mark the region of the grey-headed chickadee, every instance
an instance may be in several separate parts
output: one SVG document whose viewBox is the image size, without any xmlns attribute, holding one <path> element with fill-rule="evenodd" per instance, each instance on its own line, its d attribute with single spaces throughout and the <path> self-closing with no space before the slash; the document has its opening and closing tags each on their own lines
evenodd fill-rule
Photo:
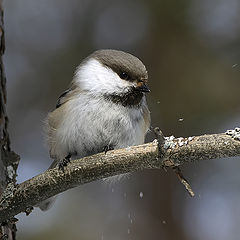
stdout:
<svg viewBox="0 0 240 240">
<path fill-rule="evenodd" d="M 145 137 L 150 125 L 150 115 L 145 96 L 145 92 L 150 92 L 146 84 L 148 79 L 147 71 L 143 63 L 137 57 L 125 52 L 114 50 L 98 50 L 85 59 L 78 67 L 70 87 L 59 98 L 57 102 L 56 109 L 48 114 L 47 121 L 47 127 L 48 143 L 51 157 L 54 161 L 50 168 L 54 168 L 57 164 L 62 169 L 70 158 L 80 158 L 101 152 L 105 150 L 112 149 L 124 148 L 129 146 L 143 144 Z M 47 210 L 51 205 L 51 199 L 47 199 L 38 206 L 43 210 Z"/>
</svg>

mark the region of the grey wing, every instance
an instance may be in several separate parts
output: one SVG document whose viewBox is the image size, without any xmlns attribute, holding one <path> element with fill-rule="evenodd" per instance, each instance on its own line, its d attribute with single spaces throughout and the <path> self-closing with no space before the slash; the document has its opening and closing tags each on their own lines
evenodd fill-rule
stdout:
<svg viewBox="0 0 240 240">
<path fill-rule="evenodd" d="M 60 107 L 69 100 L 76 94 L 79 94 L 80 90 L 74 83 L 71 83 L 70 87 L 60 95 L 58 99 L 56 104 L 56 108 L 59 108 Z"/>
<path fill-rule="evenodd" d="M 73 90 L 69 89 L 65 91 L 59 96 L 59 97 L 56 104 L 56 108 L 58 108 L 63 104 L 65 103 L 68 98 L 67 99 L 67 95 Z"/>
</svg>

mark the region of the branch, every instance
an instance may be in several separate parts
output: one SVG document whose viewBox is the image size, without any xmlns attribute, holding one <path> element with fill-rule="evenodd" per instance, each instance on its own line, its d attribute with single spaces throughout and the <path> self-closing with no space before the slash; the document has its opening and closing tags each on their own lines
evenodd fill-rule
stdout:
<svg viewBox="0 0 240 240">
<path fill-rule="evenodd" d="M 223 134 L 204 135 L 196 137 L 182 138 L 166 137 L 161 150 L 157 140 L 143 145 L 128 147 L 129 148 L 115 150 L 90 156 L 70 162 L 66 168 L 64 173 L 56 168 L 48 170 L 44 173 L 37 176 L 18 185 L 9 184 L 0 201 L 0 223 L 14 216 L 19 213 L 30 209 L 33 206 L 46 199 L 69 189 L 85 183 L 120 174 L 137 171 L 145 169 L 160 169 L 164 167 L 169 167 L 173 168 L 191 162 L 225 157 L 240 156 L 240 141 L 236 138 L 240 136 L 238 131 L 232 130 L 233 131 Z"/>
</svg>

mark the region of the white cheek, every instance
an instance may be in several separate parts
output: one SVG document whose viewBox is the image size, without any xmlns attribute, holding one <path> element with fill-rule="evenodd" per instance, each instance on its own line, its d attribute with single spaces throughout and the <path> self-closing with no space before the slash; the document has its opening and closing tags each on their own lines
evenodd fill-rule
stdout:
<svg viewBox="0 0 240 240">
<path fill-rule="evenodd" d="M 80 65 L 77 69 L 74 80 L 73 81 L 83 90 L 91 91 L 95 93 L 102 93 L 100 94 L 109 93 L 122 93 L 128 91 L 131 86 L 134 86 L 134 83 L 129 82 L 121 79 L 118 75 L 118 74 L 113 71 L 109 68 L 104 66 L 98 61 L 95 59 L 89 59 L 84 65 Z"/>
</svg>

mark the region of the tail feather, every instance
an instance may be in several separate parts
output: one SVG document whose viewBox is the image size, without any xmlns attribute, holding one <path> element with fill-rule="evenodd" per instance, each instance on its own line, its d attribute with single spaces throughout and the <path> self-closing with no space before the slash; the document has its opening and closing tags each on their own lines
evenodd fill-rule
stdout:
<svg viewBox="0 0 240 240">
<path fill-rule="evenodd" d="M 45 200 L 38 204 L 36 207 L 39 207 L 42 211 L 46 211 L 50 209 L 54 203 L 56 199 L 56 197 L 52 197 L 50 198 Z"/>
</svg>

